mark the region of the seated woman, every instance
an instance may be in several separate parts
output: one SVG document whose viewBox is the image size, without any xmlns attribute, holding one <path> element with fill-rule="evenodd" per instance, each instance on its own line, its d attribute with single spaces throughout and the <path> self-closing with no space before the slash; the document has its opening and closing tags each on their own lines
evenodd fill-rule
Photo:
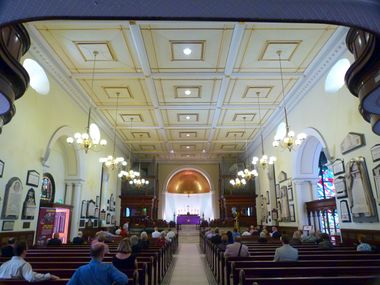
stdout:
<svg viewBox="0 0 380 285">
<path fill-rule="evenodd" d="M 116 255 L 114 256 L 112 260 L 112 264 L 118 269 L 122 271 L 124 269 L 132 269 L 137 268 L 136 257 L 132 253 L 131 245 L 129 240 L 128 238 L 124 238 L 124 239 L 120 241 L 119 246 L 118 246 Z"/>
<path fill-rule="evenodd" d="M 363 234 L 361 237 L 360 235 L 358 239 L 359 243 L 357 246 L 356 250 L 359 252 L 371 252 L 372 250 L 372 249 L 371 245 L 366 242 L 366 238 Z"/>
<path fill-rule="evenodd" d="M 258 242 L 261 243 L 266 243 L 267 241 L 267 239 L 269 235 L 266 229 L 264 229 L 264 230 L 260 232 Z"/>
<path fill-rule="evenodd" d="M 290 245 L 295 246 L 293 245 L 298 245 L 302 244 L 302 243 L 301 239 L 302 235 L 301 231 L 298 230 L 293 233 L 293 236 L 289 243 Z"/>
<path fill-rule="evenodd" d="M 149 244 L 148 235 L 144 230 L 140 235 L 139 246 L 140 249 L 147 249 L 149 248 Z"/>
<path fill-rule="evenodd" d="M 129 238 L 130 240 L 132 251 L 132 253 L 135 254 L 139 253 L 141 250 L 139 243 L 139 238 L 135 235 L 133 235 Z"/>
</svg>

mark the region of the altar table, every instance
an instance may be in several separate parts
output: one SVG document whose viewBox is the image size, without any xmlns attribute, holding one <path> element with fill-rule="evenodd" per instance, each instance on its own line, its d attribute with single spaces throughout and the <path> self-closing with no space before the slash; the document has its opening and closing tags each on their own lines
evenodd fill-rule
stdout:
<svg viewBox="0 0 380 285">
<path fill-rule="evenodd" d="M 179 225 L 186 224 L 190 224 L 199 225 L 200 223 L 200 216 L 198 215 L 178 215 L 177 218 L 177 224 Z"/>
</svg>

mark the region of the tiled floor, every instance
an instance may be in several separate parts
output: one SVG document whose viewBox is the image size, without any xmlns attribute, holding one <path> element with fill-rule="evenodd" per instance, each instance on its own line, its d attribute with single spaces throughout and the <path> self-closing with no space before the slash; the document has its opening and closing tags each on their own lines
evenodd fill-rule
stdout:
<svg viewBox="0 0 380 285">
<path fill-rule="evenodd" d="M 179 248 L 177 254 L 174 256 L 172 264 L 167 273 L 163 281 L 163 285 L 211 285 L 216 284 L 212 274 L 206 262 L 204 254 L 201 253 L 198 242 L 199 238 L 199 232 L 195 230 L 192 239 L 189 231 L 193 229 L 184 229 L 179 232 Z M 183 236 L 186 236 L 186 238 L 181 239 L 181 231 Z"/>
</svg>

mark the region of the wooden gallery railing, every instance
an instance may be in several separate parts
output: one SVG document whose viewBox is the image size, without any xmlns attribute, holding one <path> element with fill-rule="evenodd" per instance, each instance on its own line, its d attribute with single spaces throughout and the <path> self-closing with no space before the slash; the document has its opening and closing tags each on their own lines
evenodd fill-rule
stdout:
<svg viewBox="0 0 380 285">
<path fill-rule="evenodd" d="M 318 200 L 306 202 L 306 206 L 309 225 L 313 226 L 315 230 L 321 230 L 321 224 L 325 225 L 324 226 L 330 235 L 331 234 L 330 230 L 331 226 L 326 224 L 328 221 L 329 210 L 333 218 L 336 214 L 336 203 L 335 198 L 330 198 L 328 199 Z M 333 227 L 336 228 L 335 219 L 332 219 L 334 224 Z M 322 223 L 321 222 L 321 215 L 322 217 Z"/>
</svg>

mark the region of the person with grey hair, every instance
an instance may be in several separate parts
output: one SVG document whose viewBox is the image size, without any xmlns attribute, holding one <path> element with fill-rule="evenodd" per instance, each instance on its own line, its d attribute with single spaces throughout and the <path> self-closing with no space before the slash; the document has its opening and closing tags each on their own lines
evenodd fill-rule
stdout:
<svg viewBox="0 0 380 285">
<path fill-rule="evenodd" d="M 145 249 L 149 248 L 149 242 L 147 233 L 144 231 L 142 232 L 141 232 L 140 236 L 139 245 L 140 249 Z"/>
<path fill-rule="evenodd" d="M 138 239 L 137 235 L 133 235 L 129 238 L 131 245 L 132 253 L 135 254 L 136 254 L 141 251 L 141 249 L 139 245 L 139 237 Z"/>
<path fill-rule="evenodd" d="M 239 236 L 237 237 L 236 237 L 233 244 L 228 244 L 224 253 L 224 256 L 227 257 L 240 257 L 240 256 L 244 257 L 249 256 L 249 254 L 248 247 L 245 245 L 241 243 L 241 237 Z"/>
<path fill-rule="evenodd" d="M 107 263 L 102 262 L 106 253 L 107 245 L 102 242 L 96 242 L 91 245 L 90 255 L 92 260 L 87 264 L 82 266 L 77 269 L 67 284 L 68 285 L 81 285 L 85 284 L 98 285 L 109 285 L 113 284 L 122 285 L 128 284 L 128 276 L 118 270 L 114 265 Z"/>
<path fill-rule="evenodd" d="M 80 231 L 78 231 L 78 233 L 76 237 L 75 236 L 72 243 L 77 245 L 81 245 L 84 244 L 83 233 Z"/>
</svg>

